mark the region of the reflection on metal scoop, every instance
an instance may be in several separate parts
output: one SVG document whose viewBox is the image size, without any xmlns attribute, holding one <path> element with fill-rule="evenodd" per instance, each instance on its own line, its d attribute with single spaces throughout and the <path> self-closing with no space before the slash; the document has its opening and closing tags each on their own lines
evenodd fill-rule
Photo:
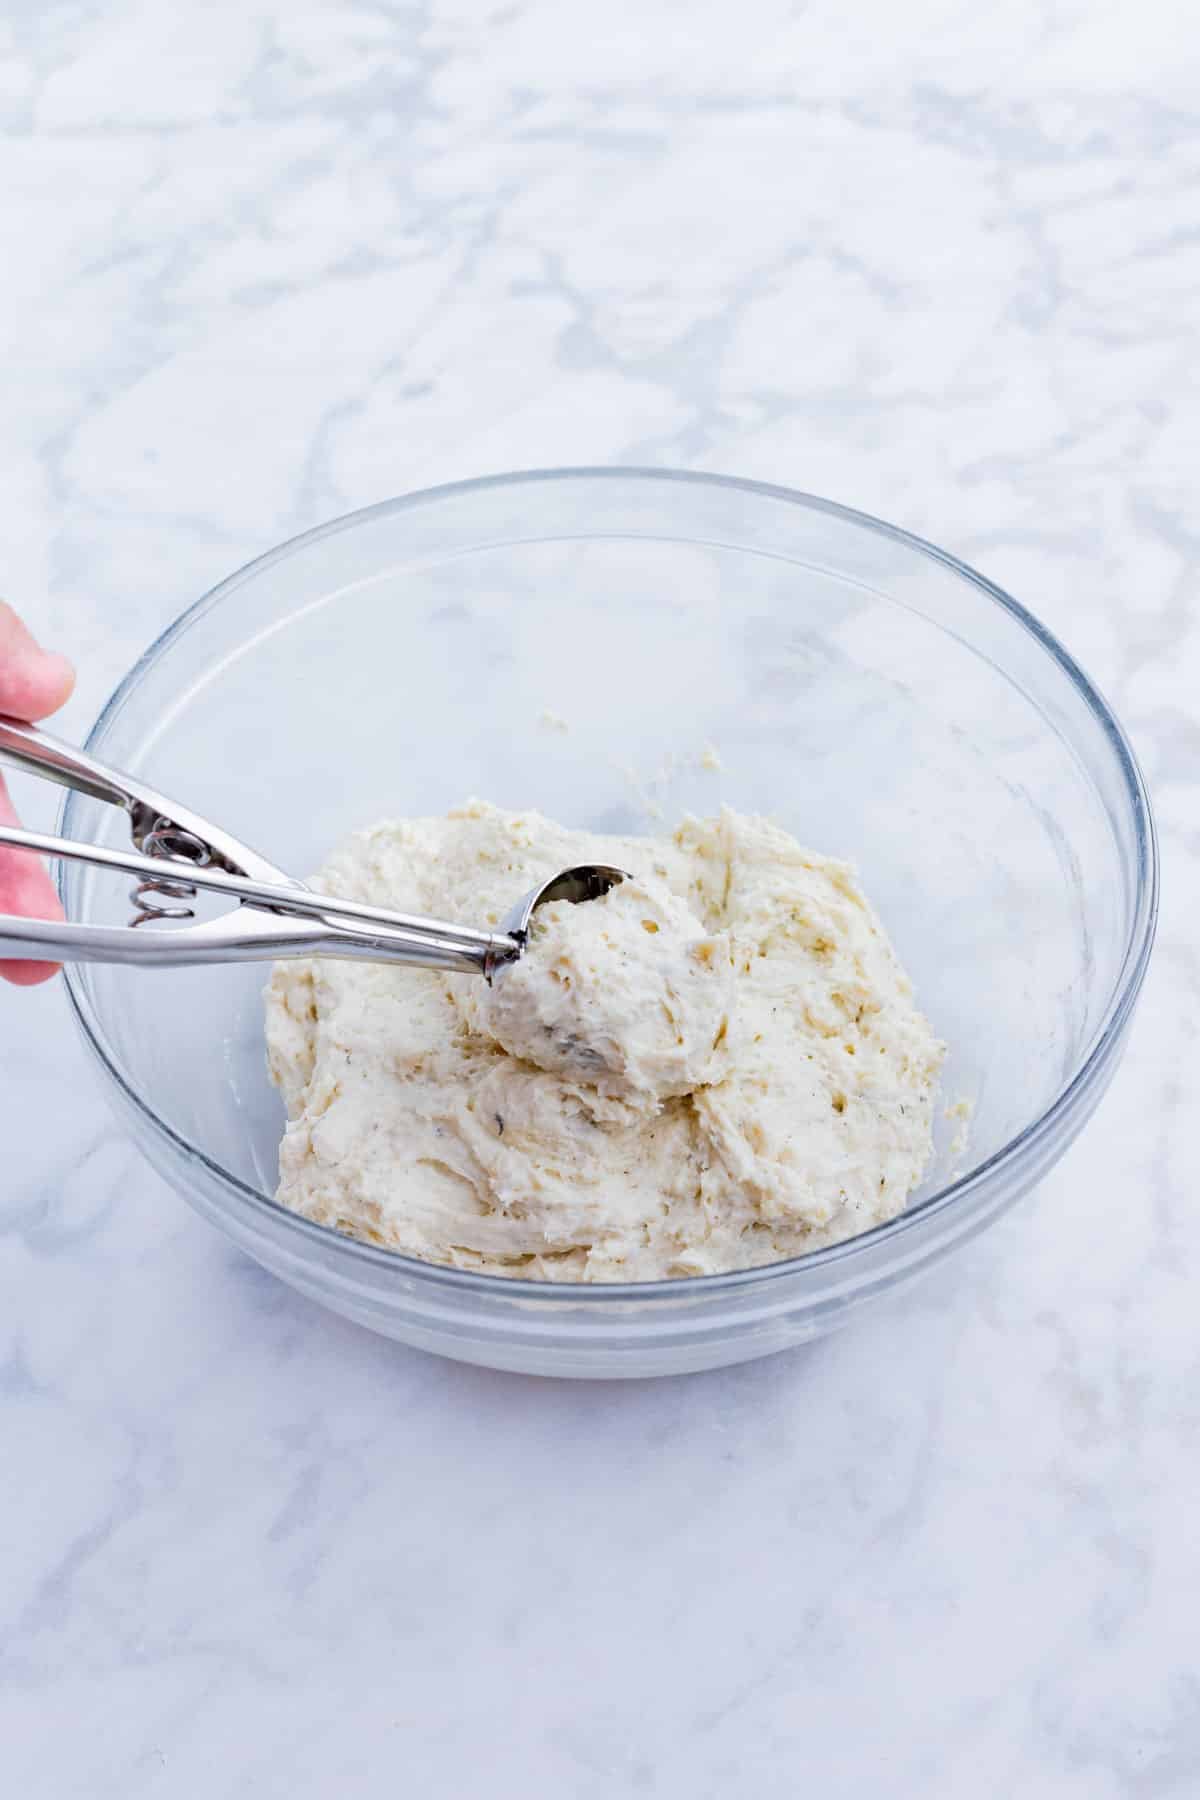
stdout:
<svg viewBox="0 0 1200 1800">
<path fill-rule="evenodd" d="M 577 903 L 599 899 L 628 877 L 626 872 L 613 866 L 589 864 L 577 866 L 560 871 L 522 897 L 502 922 L 501 932 L 518 946 L 516 955 L 496 954 L 485 971 L 489 981 L 519 959 L 526 946 L 533 913 L 543 905 L 562 900 Z"/>
</svg>

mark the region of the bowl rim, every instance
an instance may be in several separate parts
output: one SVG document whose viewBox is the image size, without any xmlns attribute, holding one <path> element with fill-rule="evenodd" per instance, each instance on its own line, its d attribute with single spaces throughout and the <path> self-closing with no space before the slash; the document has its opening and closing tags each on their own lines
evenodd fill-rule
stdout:
<svg viewBox="0 0 1200 1800">
<path fill-rule="evenodd" d="M 1157 835 L 1148 790 L 1128 736 L 1100 691 L 1054 634 L 1008 593 L 957 557 L 918 536 L 858 509 L 785 486 L 711 472 L 615 464 L 519 470 L 441 484 L 362 507 L 298 534 L 246 563 L 183 610 L 156 638 L 113 689 L 86 737 L 84 748 L 102 755 L 101 739 L 146 673 L 195 622 L 253 576 L 318 542 L 377 518 L 480 490 L 581 480 L 677 483 L 739 491 L 830 515 L 919 552 L 971 584 L 1011 616 L 1065 674 L 1105 734 L 1123 780 L 1136 847 L 1136 890 L 1126 950 L 1106 1007 L 1075 1072 L 1038 1116 L 979 1165 L 891 1219 L 856 1236 L 802 1255 L 746 1269 L 644 1282 L 562 1283 L 448 1267 L 376 1246 L 305 1218 L 225 1169 L 161 1118 L 133 1087 L 106 1048 L 104 1035 L 75 965 L 65 965 L 65 986 L 83 1038 L 128 1104 L 175 1150 L 200 1163 L 233 1198 L 249 1205 L 270 1223 L 328 1252 L 441 1287 L 516 1301 L 602 1305 L 669 1297 L 676 1301 L 773 1284 L 803 1271 L 852 1264 L 943 1214 L 1036 1153 L 1086 1094 L 1101 1081 L 1118 1049 L 1146 973 L 1155 937 L 1160 883 Z M 74 809 L 83 797 L 72 791 L 63 800 L 60 830 L 70 836 Z M 59 865 L 59 897 L 65 897 L 66 865 Z"/>
</svg>

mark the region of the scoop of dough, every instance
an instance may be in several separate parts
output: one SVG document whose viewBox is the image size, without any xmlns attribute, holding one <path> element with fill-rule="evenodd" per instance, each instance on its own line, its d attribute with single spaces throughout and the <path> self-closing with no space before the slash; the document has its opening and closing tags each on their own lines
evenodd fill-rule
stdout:
<svg viewBox="0 0 1200 1800">
<path fill-rule="evenodd" d="M 492 988 L 475 991 L 472 1026 L 495 1040 L 511 1055 L 547 1071 L 585 1082 L 604 1095 L 650 1109 L 720 1079 L 725 1069 L 735 986 L 728 935 L 709 933 L 684 904 L 659 880 L 630 878 L 598 900 L 575 904 L 561 900 L 538 909 L 533 918 L 528 948 L 520 961 L 500 974 Z"/>
</svg>

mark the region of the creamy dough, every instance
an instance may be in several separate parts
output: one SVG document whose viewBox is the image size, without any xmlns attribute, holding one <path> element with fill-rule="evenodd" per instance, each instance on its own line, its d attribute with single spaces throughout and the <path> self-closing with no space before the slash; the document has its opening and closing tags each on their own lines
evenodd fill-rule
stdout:
<svg viewBox="0 0 1200 1800">
<path fill-rule="evenodd" d="M 735 1269 L 797 1255 L 853 1235 L 899 1213 L 930 1159 L 932 1106 L 943 1049 L 915 1005 L 910 985 L 848 865 L 810 853 L 772 823 L 726 810 L 715 820 L 687 820 L 670 839 L 600 837 L 567 830 L 534 813 L 511 814 L 476 802 L 442 818 L 383 823 L 348 840 L 313 881 L 337 896 L 496 926 L 518 896 L 559 869 L 587 861 L 619 865 L 632 877 L 598 901 L 540 908 L 525 957 L 489 987 L 478 977 L 320 959 L 278 965 L 267 993 L 268 1064 L 289 1111 L 280 1158 L 279 1200 L 307 1217 L 426 1260 L 497 1273 L 556 1280 L 645 1280 Z"/>
</svg>

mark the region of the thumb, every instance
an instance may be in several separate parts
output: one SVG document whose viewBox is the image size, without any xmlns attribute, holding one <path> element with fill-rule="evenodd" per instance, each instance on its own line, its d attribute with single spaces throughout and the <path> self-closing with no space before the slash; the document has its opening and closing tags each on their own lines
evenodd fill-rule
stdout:
<svg viewBox="0 0 1200 1800">
<path fill-rule="evenodd" d="M 57 710 L 69 697 L 75 682 L 74 669 L 66 657 L 42 649 L 12 607 L 0 599 L 0 712 L 28 722 L 40 719 Z"/>
</svg>

